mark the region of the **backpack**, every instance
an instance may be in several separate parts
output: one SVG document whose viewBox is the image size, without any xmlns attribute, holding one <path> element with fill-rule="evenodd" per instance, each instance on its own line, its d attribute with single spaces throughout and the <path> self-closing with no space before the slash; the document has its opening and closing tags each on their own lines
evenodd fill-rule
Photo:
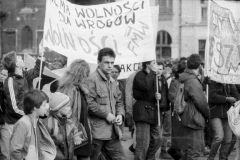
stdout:
<svg viewBox="0 0 240 160">
<path fill-rule="evenodd" d="M 181 121 L 181 119 L 179 115 L 183 113 L 185 108 L 187 104 L 184 99 L 184 83 L 181 83 L 179 82 L 176 95 L 175 97 L 174 104 L 173 114 L 176 113 L 178 117 L 178 120 Z"/>
</svg>

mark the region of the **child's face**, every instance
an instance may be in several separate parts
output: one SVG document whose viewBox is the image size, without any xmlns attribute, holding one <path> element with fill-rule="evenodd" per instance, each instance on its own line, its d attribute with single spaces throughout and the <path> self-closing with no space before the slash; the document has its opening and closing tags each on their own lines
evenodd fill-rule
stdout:
<svg viewBox="0 0 240 160">
<path fill-rule="evenodd" d="M 70 118 L 72 114 L 72 110 L 69 102 L 67 105 L 60 110 L 60 115 L 63 117 Z"/>
<path fill-rule="evenodd" d="M 49 102 L 48 104 L 46 99 L 45 102 L 44 100 L 42 104 L 39 108 L 35 108 L 37 113 L 37 116 L 45 116 L 47 113 L 49 109 Z"/>
<path fill-rule="evenodd" d="M 24 68 L 25 66 L 24 62 L 21 56 L 17 56 L 16 58 L 17 62 L 16 60 L 16 65 L 20 68 Z"/>
</svg>

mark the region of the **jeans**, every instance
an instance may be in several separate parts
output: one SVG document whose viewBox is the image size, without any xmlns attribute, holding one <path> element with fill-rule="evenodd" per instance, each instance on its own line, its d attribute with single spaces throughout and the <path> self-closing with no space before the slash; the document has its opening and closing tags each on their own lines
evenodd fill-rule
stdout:
<svg viewBox="0 0 240 160">
<path fill-rule="evenodd" d="M 196 160 L 200 157 L 202 150 L 203 152 L 204 144 L 204 131 L 202 130 L 198 130 L 192 129 L 188 127 L 184 127 L 184 140 L 185 144 L 184 145 L 183 144 L 184 148 L 182 151 L 183 155 L 180 160 Z"/>
<path fill-rule="evenodd" d="M 161 131 L 160 126 L 156 125 L 154 125 L 144 122 L 136 122 L 136 149 L 135 153 L 134 160 L 154 160 L 155 158 L 155 154 L 160 147 L 162 142 Z"/>
<path fill-rule="evenodd" d="M 126 160 L 126 158 L 124 152 L 123 147 L 120 140 L 116 138 L 115 139 L 105 140 L 101 140 L 93 139 L 92 146 L 92 154 L 90 158 L 92 160 L 98 160 L 99 155 L 100 155 L 103 150 L 107 153 L 104 153 L 109 156 L 113 160 Z"/>
<path fill-rule="evenodd" d="M 232 138 L 230 146 L 228 151 L 228 155 L 230 155 L 233 150 L 237 140 L 237 138 L 235 134 L 232 134 Z"/>
<path fill-rule="evenodd" d="M 1 137 L 0 135 L 1 139 L 1 142 L 0 140 L 1 146 L 1 151 L 4 156 L 4 160 L 10 160 L 10 139 L 13 132 L 13 127 L 14 125 L 9 124 L 5 123 L 5 124 L 1 126 L 0 131 Z"/>
<path fill-rule="evenodd" d="M 211 121 L 212 127 L 214 131 L 214 138 L 211 146 L 211 150 L 209 155 L 208 160 L 214 160 L 214 156 L 215 157 L 220 146 L 221 145 L 219 157 L 219 160 L 225 160 L 228 158 L 228 154 L 229 148 L 231 144 L 232 134 L 232 132 L 229 125 L 228 120 L 229 119 L 212 118 Z"/>
<path fill-rule="evenodd" d="M 162 150 L 166 151 L 167 149 L 167 144 L 169 140 L 170 142 L 171 136 L 171 110 L 169 110 L 167 111 L 162 113 L 161 116 L 162 129 L 163 131 L 162 135 L 163 139 L 161 147 L 161 151 Z"/>
</svg>

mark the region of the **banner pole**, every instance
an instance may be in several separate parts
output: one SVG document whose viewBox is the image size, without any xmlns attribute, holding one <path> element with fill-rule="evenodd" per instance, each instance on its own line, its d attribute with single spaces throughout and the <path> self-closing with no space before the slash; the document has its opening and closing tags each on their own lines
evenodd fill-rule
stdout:
<svg viewBox="0 0 240 160">
<path fill-rule="evenodd" d="M 40 48 L 41 46 L 41 49 L 39 49 L 41 53 L 39 54 L 41 54 L 40 65 L 39 79 L 38 86 L 39 91 L 40 89 L 41 83 L 42 69 L 43 53 L 44 53 L 43 44 L 43 40 L 42 40 L 39 45 Z"/>
<path fill-rule="evenodd" d="M 158 126 L 160 126 L 160 107 L 159 100 L 157 100 L 157 104 L 158 114 Z M 158 77 L 156 74 L 156 88 L 158 94 L 159 92 L 159 88 Z"/>
<path fill-rule="evenodd" d="M 209 101 L 209 85 L 207 83 L 206 88 L 206 97 L 208 103 Z"/>
</svg>

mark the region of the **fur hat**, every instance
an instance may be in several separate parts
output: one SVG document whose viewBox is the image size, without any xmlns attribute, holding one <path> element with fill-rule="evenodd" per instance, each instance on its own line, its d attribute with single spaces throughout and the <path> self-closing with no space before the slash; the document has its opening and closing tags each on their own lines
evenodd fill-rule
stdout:
<svg viewBox="0 0 240 160">
<path fill-rule="evenodd" d="M 67 104 L 70 102 L 70 98 L 66 95 L 62 93 L 58 92 L 54 92 L 56 93 L 52 93 L 51 96 L 51 97 L 49 101 L 50 110 L 55 112 L 60 110 L 61 109 Z"/>
</svg>

